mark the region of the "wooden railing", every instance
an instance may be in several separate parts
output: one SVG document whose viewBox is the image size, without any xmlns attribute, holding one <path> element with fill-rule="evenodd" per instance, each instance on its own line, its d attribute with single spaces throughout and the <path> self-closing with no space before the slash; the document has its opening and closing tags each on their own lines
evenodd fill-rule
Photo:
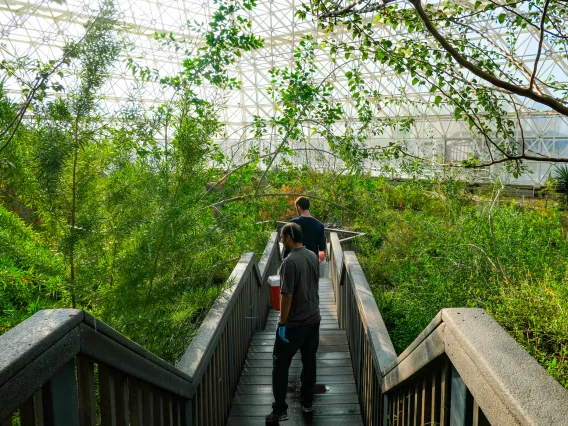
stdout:
<svg viewBox="0 0 568 426">
<path fill-rule="evenodd" d="M 27 425 L 61 424 L 94 426 L 98 424 L 111 425 L 167 424 L 186 425 L 191 412 L 191 399 L 195 390 L 192 378 L 121 335 L 112 329 L 81 310 L 59 309 L 41 311 L 0 337 L 0 425 L 5 426 L 14 424 Z"/>
<path fill-rule="evenodd" d="M 0 337 L 0 425 L 97 425 L 224 425 L 232 398 L 253 332 L 264 325 L 269 310 L 267 277 L 277 271 L 280 261 L 276 232 L 271 234 L 271 238 L 258 265 L 252 253 L 243 255 L 232 274 L 229 287 L 215 303 L 177 367 L 172 366 L 83 311 L 70 309 L 45 310 L 37 313 Z"/>
<path fill-rule="evenodd" d="M 0 426 L 52 424 L 90 425 L 221 425 L 225 423 L 253 333 L 265 324 L 269 308 L 267 277 L 275 273 L 281 261 L 277 235 L 273 233 L 259 264 L 251 253 L 243 255 L 233 272 L 227 288 L 214 304 L 177 367 L 170 365 L 83 311 L 68 309 L 41 311 L 0 337 Z M 490 425 L 566 425 L 568 416 L 568 393 L 482 309 L 443 309 L 407 349 L 397 357 L 385 325 L 355 253 L 343 250 L 347 242 L 332 231 L 330 235 L 330 273 L 337 303 L 339 324 L 347 333 L 357 390 L 365 424 L 386 426 L 419 425 L 469 426 Z"/>
<path fill-rule="evenodd" d="M 443 309 L 430 324 L 404 352 L 397 357 L 385 325 L 355 253 L 343 250 L 337 236 L 331 234 L 330 273 L 336 297 L 340 327 L 346 330 L 363 417 L 366 425 L 396 426 L 417 425 L 466 426 L 493 425 L 497 426 L 522 425 L 564 426 L 568 424 L 568 392 L 557 382 L 482 309 Z"/>
<path fill-rule="evenodd" d="M 177 367 L 191 376 L 196 384 L 196 393 L 193 406 L 194 425 L 224 425 L 228 416 L 233 397 L 248 350 L 253 333 L 263 328 L 266 322 L 269 308 L 269 287 L 267 281 L 268 276 L 276 274 L 281 261 L 277 233 L 273 232 L 258 267 L 252 253 L 244 255 L 233 272 L 231 279 L 234 283 L 212 307 L 201 326 L 200 331 L 182 357 Z"/>
<path fill-rule="evenodd" d="M 339 229 L 329 228 L 324 228 L 324 232 L 327 240 L 329 243 L 330 236 L 332 233 L 336 233 L 345 246 L 345 244 L 353 244 L 353 239 L 365 235 L 364 233 L 353 231 Z M 288 222 L 278 221 L 266 221 L 260 223 L 265 224 L 274 224 L 274 225 L 279 233 L 281 229 Z M 348 248 L 352 247 L 354 246 L 349 245 Z"/>
</svg>

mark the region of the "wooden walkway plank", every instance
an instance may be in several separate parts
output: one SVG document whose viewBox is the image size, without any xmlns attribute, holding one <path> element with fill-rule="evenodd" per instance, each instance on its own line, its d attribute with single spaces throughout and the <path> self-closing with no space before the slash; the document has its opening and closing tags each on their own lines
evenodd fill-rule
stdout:
<svg viewBox="0 0 568 426">
<path fill-rule="evenodd" d="M 338 395 L 352 394 L 356 395 L 357 392 L 355 384 L 329 384 L 325 386 L 325 393 L 323 397 Z M 236 395 L 242 394 L 251 395 L 263 395 L 267 394 L 272 396 L 272 385 L 240 385 L 237 390 Z M 288 394 L 293 396 L 296 392 L 298 386 L 289 386 Z M 321 394 L 316 394 L 315 397 L 320 397 Z"/>
<path fill-rule="evenodd" d="M 346 331 L 339 329 L 334 295 L 330 279 L 320 279 L 320 311 L 322 318 L 320 329 L 320 343 L 316 357 L 317 361 L 317 383 L 314 398 L 314 412 L 307 416 L 302 413 L 299 397 L 300 377 L 302 366 L 300 352 L 293 358 L 290 368 L 287 400 L 289 420 L 281 423 L 286 426 L 314 425 L 327 426 L 362 426 L 363 424 L 353 372 Z M 265 424 L 265 416 L 271 412 L 272 397 L 272 354 L 279 311 L 270 311 L 265 329 L 254 334 L 231 408 L 227 426 L 252 426 Z"/>
<path fill-rule="evenodd" d="M 324 367 L 351 367 L 351 359 L 331 359 L 327 360 L 321 359 L 317 362 L 318 368 Z M 257 367 L 272 368 L 272 360 L 270 359 L 264 360 L 254 359 L 250 359 L 245 362 L 245 367 Z M 291 367 L 302 367 L 301 359 L 292 359 Z"/>
<path fill-rule="evenodd" d="M 289 420 L 282 422 L 282 426 L 302 426 L 306 425 L 317 426 L 363 426 L 362 418 L 361 415 L 345 416 L 314 416 L 310 419 L 306 419 L 299 414 L 289 415 Z M 227 423 L 227 426 L 264 426 L 265 422 L 264 418 L 258 417 L 230 417 Z"/>
</svg>

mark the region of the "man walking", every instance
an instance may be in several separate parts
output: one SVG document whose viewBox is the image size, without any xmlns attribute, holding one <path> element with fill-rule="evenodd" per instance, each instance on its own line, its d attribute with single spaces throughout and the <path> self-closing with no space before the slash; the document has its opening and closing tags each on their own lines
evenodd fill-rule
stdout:
<svg viewBox="0 0 568 426">
<path fill-rule="evenodd" d="M 273 352 L 273 361 L 272 382 L 274 399 L 272 413 L 266 416 L 266 424 L 274 424 L 287 419 L 287 409 L 286 396 L 288 385 L 288 372 L 292 359 L 299 349 L 302 357 L 301 390 L 301 401 L 304 412 L 308 413 L 312 412 L 313 393 L 316 380 L 316 354 L 319 344 L 319 330 L 321 318 L 319 307 L 319 269 L 317 256 L 302 244 L 303 236 L 302 228 L 296 223 L 287 223 L 281 230 L 281 241 L 286 249 L 290 251 L 289 256 L 283 261 L 281 269 L 281 309 Z"/>
<path fill-rule="evenodd" d="M 310 201 L 308 197 L 302 196 L 295 200 L 298 217 L 294 218 L 288 221 L 299 224 L 303 232 L 303 245 L 309 250 L 315 253 L 322 262 L 325 258 L 325 254 L 327 247 L 324 229 L 324 225 L 310 214 Z M 284 257 L 288 254 L 285 252 Z"/>
</svg>

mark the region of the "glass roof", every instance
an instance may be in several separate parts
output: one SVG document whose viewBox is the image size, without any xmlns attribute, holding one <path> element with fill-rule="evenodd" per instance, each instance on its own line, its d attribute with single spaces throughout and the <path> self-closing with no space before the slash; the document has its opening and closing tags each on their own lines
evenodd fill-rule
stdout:
<svg viewBox="0 0 568 426">
<path fill-rule="evenodd" d="M 129 47 L 115 68 L 112 78 L 105 87 L 104 108 L 110 112 L 117 112 L 132 99 L 142 100 L 146 106 L 166 101 L 172 95 L 156 83 L 142 83 L 133 77 L 126 60 L 131 57 L 140 65 L 159 70 L 162 75 L 173 75 L 179 70 L 182 57 L 178 53 L 164 49 L 154 40 L 155 33 L 171 33 L 177 39 L 201 41 L 186 25 L 187 21 L 207 23 L 216 7 L 211 0 L 114 0 L 120 14 L 121 26 L 128 35 Z M 227 150 L 242 151 L 242 142 L 249 137 L 247 126 L 255 116 L 270 118 L 274 112 L 274 105 L 267 92 L 270 82 L 269 68 L 293 67 L 293 49 L 303 36 L 311 34 L 317 42 L 324 37 L 310 19 L 301 20 L 294 15 L 302 3 L 298 0 L 258 0 L 258 5 L 249 13 L 254 33 L 264 38 L 264 47 L 244 55 L 231 72 L 243 82 L 241 90 L 224 93 L 226 104 L 222 117 L 226 126 L 226 136 L 220 141 Z M 420 86 L 413 85 L 409 75 L 396 73 L 386 65 L 357 61 L 361 71 L 382 93 L 393 98 L 405 98 L 419 101 L 412 104 L 397 102 L 376 112 L 378 116 L 412 117 L 416 120 L 410 131 L 403 134 L 391 129 L 369 140 L 370 145 L 380 145 L 403 137 L 414 144 L 425 156 L 439 154 L 454 161 L 465 159 L 478 143 L 464 123 L 456 122 L 453 111 L 442 106 L 434 107 L 435 94 Z M 85 30 L 84 25 L 97 11 L 97 5 L 87 0 L 48 1 L 44 0 L 0 0 L 0 59 L 10 59 L 14 55 L 47 60 L 61 58 L 64 41 L 80 39 Z M 525 98 L 518 98 L 526 138 L 534 149 L 547 154 L 568 157 L 568 119 Z M 552 76 L 558 81 L 568 83 L 568 64 L 565 47 L 563 51 L 545 41 L 538 76 L 543 81 Z M 345 69 L 330 62 L 328 52 L 323 47 L 315 52 L 318 63 L 318 79 L 331 78 L 342 103 L 354 105 L 346 86 Z M 517 53 L 522 52 L 516 72 L 527 77 L 533 70 L 539 34 L 528 28 L 518 34 Z M 507 54 L 503 30 L 490 23 L 472 22 L 470 40 L 488 44 L 486 48 Z M 536 172 L 520 178 L 519 183 L 540 184 L 550 171 L 550 164 L 529 165 Z M 374 23 L 374 29 L 383 37 L 395 40 L 401 33 L 379 23 Z M 7 79 L 4 84 L 10 96 L 18 99 L 20 87 L 13 79 Z M 309 141 L 314 147 L 326 149 L 324 141 L 314 138 Z M 348 40 L 349 34 L 338 29 L 333 37 Z M 508 114 L 516 114 L 510 107 Z"/>
</svg>

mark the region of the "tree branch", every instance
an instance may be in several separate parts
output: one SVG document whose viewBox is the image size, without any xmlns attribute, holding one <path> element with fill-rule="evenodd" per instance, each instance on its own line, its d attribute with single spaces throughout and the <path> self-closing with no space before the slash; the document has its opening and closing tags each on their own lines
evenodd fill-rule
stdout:
<svg viewBox="0 0 568 426">
<path fill-rule="evenodd" d="M 532 91 L 532 89 L 537 73 L 538 68 L 538 64 L 542 50 L 542 47 L 544 39 L 544 27 L 546 19 L 546 15 L 548 10 L 549 2 L 551 0 L 546 0 L 545 2 L 540 25 L 540 35 L 538 48 L 537 53 L 535 60 L 533 73 L 531 77 L 528 89 Z"/>
<path fill-rule="evenodd" d="M 436 28 L 431 21 L 423 8 L 420 0 L 409 0 L 414 7 L 425 26 L 428 31 L 455 60 L 462 66 L 470 71 L 477 76 L 487 81 L 496 86 L 509 91 L 520 96 L 528 98 L 545 105 L 562 114 L 568 117 L 568 106 L 554 98 L 544 95 L 540 95 L 527 88 L 523 88 L 508 82 L 504 81 L 493 75 L 479 68 L 464 57 L 447 41 Z"/>
<path fill-rule="evenodd" d="M 311 102 L 306 102 L 297 116 L 287 130 L 282 141 L 278 146 L 266 169 L 261 177 L 255 190 L 255 193 L 258 193 L 261 185 L 268 172 L 281 150 L 287 142 L 290 134 L 290 130 L 297 125 L 310 103 Z M 355 61 L 355 59 L 353 59 L 335 67 L 321 82 L 317 87 L 315 92 L 317 93 L 319 90 L 332 74 L 339 69 L 348 64 Z"/>
<path fill-rule="evenodd" d="M 239 196 L 220 201 L 203 208 L 215 208 L 223 206 L 234 202 L 251 200 L 256 198 L 277 197 L 294 197 L 307 196 L 311 199 L 322 201 L 339 208 L 355 213 L 353 210 L 324 198 L 308 194 L 302 193 L 267 193 L 263 194 L 251 193 L 253 194 L 243 195 Z"/>
<path fill-rule="evenodd" d="M 500 53 L 503 58 L 509 61 L 516 66 L 518 70 L 522 73 L 529 79 L 531 78 L 531 73 L 523 63 L 515 59 L 511 54 L 507 52 L 495 43 L 493 39 L 489 37 L 483 32 L 467 24 L 462 23 L 456 19 L 448 18 L 448 21 L 461 26 L 476 34 L 482 38 L 486 42 L 490 44 L 497 52 L 493 52 L 496 54 Z M 535 89 L 539 95 L 542 95 L 543 93 L 538 86 L 535 86 Z M 478 49 L 480 47 L 470 42 L 469 44 L 474 48 Z"/>
<path fill-rule="evenodd" d="M 351 11 L 357 6 L 362 3 L 362 0 L 357 0 L 340 9 L 326 13 L 320 16 L 323 17 L 335 17 L 343 15 Z"/>
<path fill-rule="evenodd" d="M 15 126 L 7 140 L 0 148 L 0 154 L 10 144 L 17 132 L 23 120 L 25 112 L 27 111 L 31 102 L 34 98 L 36 93 L 42 85 L 48 81 L 67 60 L 69 56 L 75 53 L 92 29 L 97 19 L 102 15 L 102 10 L 93 21 L 79 41 L 75 45 L 73 49 L 69 49 L 50 71 L 38 76 L 36 83 L 28 95 L 24 103 L 12 121 L 0 133 L 0 138 L 5 136 L 13 126 Z"/>
<path fill-rule="evenodd" d="M 277 154 L 276 152 L 272 152 L 267 154 L 262 155 L 254 159 L 241 164 L 232 170 L 231 170 L 224 175 L 209 188 L 205 195 L 209 194 L 212 190 L 218 186 L 234 173 L 243 168 L 261 159 L 270 157 Z M 338 155 L 330 151 L 325 150 L 317 148 L 297 148 L 291 150 L 296 151 L 312 151 L 319 152 L 333 156 L 338 158 Z"/>
</svg>

